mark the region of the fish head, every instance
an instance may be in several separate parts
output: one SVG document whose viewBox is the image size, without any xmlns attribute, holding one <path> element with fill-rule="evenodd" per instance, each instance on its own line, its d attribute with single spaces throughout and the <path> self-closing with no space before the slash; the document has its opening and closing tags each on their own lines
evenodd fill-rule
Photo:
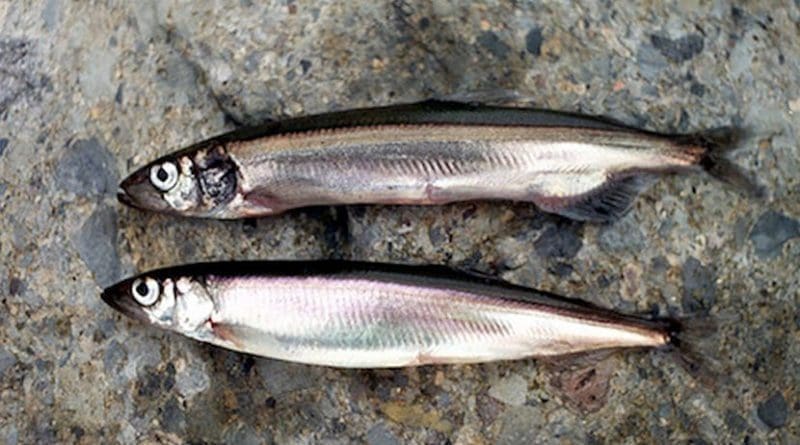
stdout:
<svg viewBox="0 0 800 445">
<path fill-rule="evenodd" d="M 238 175 L 236 166 L 222 145 L 186 149 L 179 153 L 163 157 L 134 172 L 120 184 L 118 198 L 121 203 L 137 208 L 157 212 L 197 217 L 221 217 L 226 205 L 237 196 Z"/>
<path fill-rule="evenodd" d="M 133 319 L 152 324 L 162 328 L 200 339 L 211 334 L 213 327 L 211 321 L 215 306 L 214 301 L 203 279 L 190 276 L 171 277 L 158 271 L 125 280 L 104 290 L 101 297 L 110 306 Z"/>
</svg>

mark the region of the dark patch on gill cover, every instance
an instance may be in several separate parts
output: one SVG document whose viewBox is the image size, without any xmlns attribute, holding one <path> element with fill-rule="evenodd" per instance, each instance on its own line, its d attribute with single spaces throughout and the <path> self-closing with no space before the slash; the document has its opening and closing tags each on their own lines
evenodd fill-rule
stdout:
<svg viewBox="0 0 800 445">
<path fill-rule="evenodd" d="M 229 157 L 223 146 L 219 146 L 210 149 L 206 152 L 206 156 L 199 162 L 194 165 L 195 170 L 195 174 L 198 179 L 198 183 L 202 192 L 203 199 L 209 202 L 211 208 L 213 208 L 226 203 L 233 199 L 237 190 L 237 166 Z"/>
</svg>

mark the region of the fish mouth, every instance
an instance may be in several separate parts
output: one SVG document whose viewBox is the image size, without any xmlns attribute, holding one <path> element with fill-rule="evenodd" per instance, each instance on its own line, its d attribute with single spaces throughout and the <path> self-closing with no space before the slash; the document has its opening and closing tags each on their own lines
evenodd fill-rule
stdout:
<svg viewBox="0 0 800 445">
<path fill-rule="evenodd" d="M 136 208 L 143 209 L 142 197 L 153 192 L 147 184 L 143 170 L 139 170 L 126 178 L 120 183 L 117 192 L 117 198 L 120 203 Z"/>
<path fill-rule="evenodd" d="M 143 322 L 148 322 L 148 317 L 139 305 L 135 302 L 133 298 L 126 289 L 130 289 L 131 284 L 131 280 L 127 280 L 102 290 L 101 299 L 112 308 L 133 319 Z"/>
<path fill-rule="evenodd" d="M 140 208 L 137 203 L 127 192 L 121 185 L 117 192 L 117 198 L 119 202 L 125 205 L 136 208 Z"/>
<path fill-rule="evenodd" d="M 117 191 L 117 198 L 120 203 L 130 207 L 142 210 L 147 210 L 159 212 L 168 212 L 170 209 L 163 197 L 160 191 L 150 184 L 146 170 L 146 168 L 133 174 L 121 182 Z"/>
</svg>

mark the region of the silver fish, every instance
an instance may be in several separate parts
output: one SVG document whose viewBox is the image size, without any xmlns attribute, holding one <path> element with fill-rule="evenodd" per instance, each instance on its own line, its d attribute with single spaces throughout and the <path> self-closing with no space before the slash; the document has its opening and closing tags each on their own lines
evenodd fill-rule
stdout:
<svg viewBox="0 0 800 445">
<path fill-rule="evenodd" d="M 268 123 L 263 126 L 234 131 L 163 157 L 138 170 L 121 182 L 119 201 L 134 207 L 187 216 L 230 219 L 278 214 L 292 208 L 315 205 L 362 204 L 402 204 L 431 205 L 470 200 L 511 200 L 532 202 L 545 211 L 579 220 L 601 222 L 613 221 L 630 209 L 634 200 L 658 175 L 671 172 L 706 172 L 751 191 L 759 190 L 722 155 L 735 145 L 739 133 L 728 128 L 693 135 L 671 136 L 638 130 L 594 118 L 540 110 L 467 105 L 453 102 L 429 101 L 423 103 L 338 112 Z"/>
<path fill-rule="evenodd" d="M 442 268 L 333 261 L 310 262 L 265 262 L 209 263 L 156 270 L 118 283 L 102 292 L 102 300 L 128 316 L 201 341 L 237 351 L 294 362 L 348 368 L 378 368 L 453 363 L 474 363 L 572 354 L 590 351 L 632 348 L 674 348 L 682 337 L 680 322 L 624 315 L 574 300 Z"/>
</svg>

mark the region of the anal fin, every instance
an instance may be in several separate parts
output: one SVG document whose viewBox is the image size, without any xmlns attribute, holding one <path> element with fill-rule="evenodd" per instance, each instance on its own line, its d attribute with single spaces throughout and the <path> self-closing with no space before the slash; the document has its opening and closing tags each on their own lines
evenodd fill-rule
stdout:
<svg viewBox="0 0 800 445">
<path fill-rule="evenodd" d="M 607 223 L 615 221 L 626 214 L 632 206 L 636 198 L 654 182 L 655 176 L 648 174 L 634 174 L 617 179 L 613 179 L 596 189 L 579 196 L 568 198 L 559 198 L 545 197 L 533 199 L 535 203 L 543 210 L 561 215 L 575 220 L 599 223 Z"/>
</svg>

